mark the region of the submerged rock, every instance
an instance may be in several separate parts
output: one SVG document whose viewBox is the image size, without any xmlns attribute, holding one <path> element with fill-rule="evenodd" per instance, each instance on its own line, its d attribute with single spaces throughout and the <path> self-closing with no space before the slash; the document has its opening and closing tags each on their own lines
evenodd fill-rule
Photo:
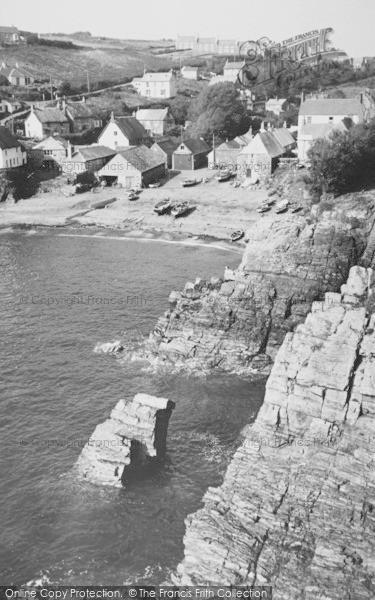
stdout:
<svg viewBox="0 0 375 600">
<path fill-rule="evenodd" d="M 94 352 L 97 353 L 112 354 L 116 354 L 124 350 L 124 348 L 120 341 L 114 341 L 116 342 L 112 342 L 99 344 L 95 347 Z"/>
<path fill-rule="evenodd" d="M 174 582 L 187 585 L 272 585 L 275 597 L 285 600 L 316 599 L 339 600 L 346 598 L 370 600 L 375 597 L 375 316 L 372 298 L 375 287 L 372 269 L 352 267 L 348 281 L 337 294 L 327 293 L 323 302 L 315 302 L 304 323 L 298 325 L 294 333 L 288 333 L 278 353 L 267 384 L 264 403 L 255 422 L 243 430 L 243 443 L 234 455 L 220 488 L 209 488 L 204 498 L 204 507 L 186 520 L 185 551 L 184 560 L 178 567 Z"/>
<path fill-rule="evenodd" d="M 99 484 L 117 486 L 125 485 L 127 480 L 127 468 L 132 470 L 143 467 L 150 463 L 150 459 L 162 457 L 166 449 L 166 438 L 169 419 L 175 403 L 165 398 L 157 398 L 147 394 L 139 393 L 131 400 L 120 400 L 112 411 L 109 418 L 104 422 L 98 425 L 83 449 L 75 468 L 80 478 Z"/>
</svg>

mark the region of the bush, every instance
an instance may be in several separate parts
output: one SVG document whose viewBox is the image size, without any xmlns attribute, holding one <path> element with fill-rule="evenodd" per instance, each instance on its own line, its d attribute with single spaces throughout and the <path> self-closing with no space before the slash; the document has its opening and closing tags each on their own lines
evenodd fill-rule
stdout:
<svg viewBox="0 0 375 600">
<path fill-rule="evenodd" d="M 311 168 L 310 172 L 313 189 L 319 192 L 331 192 L 337 195 L 362 187 L 373 177 L 373 167 L 375 160 L 375 119 L 370 122 L 354 125 L 349 131 L 343 132 L 334 131 L 328 139 L 317 139 L 308 151 L 308 157 L 311 163 Z"/>
<path fill-rule="evenodd" d="M 98 181 L 94 173 L 88 172 L 82 172 L 77 175 L 76 179 L 77 183 L 90 186 L 90 187 L 94 187 L 98 185 Z"/>
</svg>

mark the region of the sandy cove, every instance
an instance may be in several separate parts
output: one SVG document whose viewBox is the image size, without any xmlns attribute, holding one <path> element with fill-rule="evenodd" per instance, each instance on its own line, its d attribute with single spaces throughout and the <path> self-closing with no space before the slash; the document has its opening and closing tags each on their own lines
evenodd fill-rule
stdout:
<svg viewBox="0 0 375 600">
<path fill-rule="evenodd" d="M 227 241 L 233 231 L 240 229 L 247 230 L 261 219 L 282 219 L 284 215 L 276 215 L 274 209 L 262 217 L 256 210 L 267 195 L 267 190 L 261 189 L 249 190 L 235 187 L 228 182 L 218 183 L 214 178 L 215 172 L 205 169 L 193 173 L 199 179 L 208 178 L 207 183 L 201 183 L 191 188 L 183 188 L 181 182 L 190 173 L 184 172 L 167 181 L 162 187 L 155 189 L 143 189 L 137 201 L 128 201 L 124 188 L 106 188 L 94 194 L 92 192 L 66 197 L 58 188 L 48 193 L 39 193 L 30 199 L 22 200 L 15 204 L 4 203 L 0 205 L 0 227 L 35 226 L 63 226 L 79 228 L 93 227 L 108 228 L 130 237 L 159 238 L 177 241 L 192 238 L 215 239 Z M 195 208 L 187 216 L 175 219 L 170 215 L 158 216 L 153 210 L 155 203 L 169 196 L 173 202 L 189 200 Z M 94 202 L 117 197 L 116 202 L 103 209 L 91 210 L 90 205 Z"/>
</svg>

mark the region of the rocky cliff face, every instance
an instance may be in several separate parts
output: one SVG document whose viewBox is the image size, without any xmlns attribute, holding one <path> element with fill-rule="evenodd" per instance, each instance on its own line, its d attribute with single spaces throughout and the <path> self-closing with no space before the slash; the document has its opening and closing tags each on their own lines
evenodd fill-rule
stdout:
<svg viewBox="0 0 375 600">
<path fill-rule="evenodd" d="M 160 457 L 165 452 L 167 429 L 169 420 L 174 403 L 164 398 L 153 397 L 147 394 L 139 393 L 131 400 L 120 400 L 112 411 L 109 418 L 97 426 L 81 453 L 75 467 L 76 472 L 79 478 L 98 484 L 117 486 L 125 485 L 132 471 L 141 469 L 147 465 L 151 458 Z"/>
<path fill-rule="evenodd" d="M 185 539 L 185 558 L 178 568 L 176 581 L 185 584 L 224 584 L 273 585 L 277 600 L 312 600 L 373 599 L 375 595 L 375 287 L 372 270 L 353 266 L 348 280 L 339 293 L 326 293 L 324 302 L 314 302 L 310 313 L 303 324 L 298 325 L 294 333 L 288 333 L 278 353 L 267 385 L 265 401 L 254 424 L 245 428 L 243 443 L 234 456 L 220 488 L 209 488 L 204 498 L 204 508 L 188 518 Z"/>
<path fill-rule="evenodd" d="M 322 298 L 325 291 L 337 291 L 346 279 L 351 266 L 358 263 L 366 248 L 367 240 L 374 222 L 373 198 L 368 193 L 359 198 L 341 198 L 324 207 L 315 208 L 308 217 L 281 215 L 273 221 L 265 218 L 255 224 L 247 233 L 248 242 L 241 265 L 235 272 L 226 269 L 223 279 L 214 278 L 207 282 L 200 279 L 186 285 L 182 292 L 172 292 L 170 299 L 171 307 L 157 323 L 143 356 L 154 362 L 201 369 L 216 367 L 228 371 L 248 373 L 255 371 L 269 372 L 270 366 L 287 332 L 292 330 L 306 317 L 314 300 Z"/>
</svg>

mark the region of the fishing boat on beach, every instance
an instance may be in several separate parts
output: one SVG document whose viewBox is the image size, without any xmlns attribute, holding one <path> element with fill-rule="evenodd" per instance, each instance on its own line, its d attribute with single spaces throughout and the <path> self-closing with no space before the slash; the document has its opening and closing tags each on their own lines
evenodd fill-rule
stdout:
<svg viewBox="0 0 375 600">
<path fill-rule="evenodd" d="M 130 191 L 127 195 L 127 197 L 129 201 L 133 201 L 138 199 L 138 194 L 136 192 L 132 191 Z"/>
<path fill-rule="evenodd" d="M 298 212 L 302 209 L 302 205 L 298 203 L 296 203 L 292 205 L 290 210 L 291 210 L 292 213 L 294 213 Z"/>
<path fill-rule="evenodd" d="M 115 198 L 107 199 L 108 200 L 103 200 L 91 203 L 90 206 L 93 209 L 100 209 L 104 208 L 117 200 L 116 196 Z"/>
<path fill-rule="evenodd" d="M 215 174 L 215 179 L 219 182 L 224 182 L 230 180 L 233 175 L 231 171 L 227 169 L 223 170 L 220 170 L 218 174 L 216 176 Z"/>
<path fill-rule="evenodd" d="M 185 187 L 190 187 L 196 185 L 198 182 L 196 178 L 187 178 L 182 181 L 182 186 Z"/>
<path fill-rule="evenodd" d="M 176 218 L 180 217 L 187 213 L 188 212 L 190 208 L 190 204 L 188 201 L 184 201 L 173 206 L 171 212 L 172 216 Z"/>
<path fill-rule="evenodd" d="M 289 206 L 289 201 L 287 200 L 282 200 L 276 204 L 275 212 L 279 214 L 280 213 L 286 212 Z"/>
<path fill-rule="evenodd" d="M 154 211 L 159 215 L 165 214 L 170 208 L 171 206 L 171 201 L 169 197 L 158 202 L 154 207 Z"/>
<path fill-rule="evenodd" d="M 261 206 L 256 209 L 258 213 L 264 213 L 270 210 L 271 208 L 272 207 L 268 204 L 262 204 Z"/>
<path fill-rule="evenodd" d="M 239 240 L 243 238 L 244 236 L 244 231 L 242 230 L 238 230 L 234 232 L 233 232 L 230 237 L 231 238 L 231 242 L 234 242 Z"/>
</svg>

